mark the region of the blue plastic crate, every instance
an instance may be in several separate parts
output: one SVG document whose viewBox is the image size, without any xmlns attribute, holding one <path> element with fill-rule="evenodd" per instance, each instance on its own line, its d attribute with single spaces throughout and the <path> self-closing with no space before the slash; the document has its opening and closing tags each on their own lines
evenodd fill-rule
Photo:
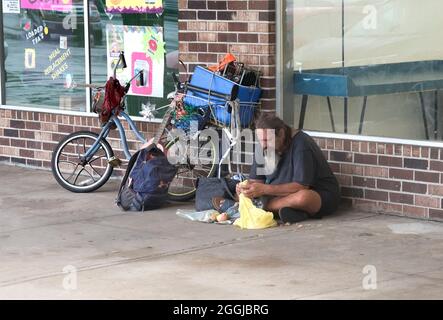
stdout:
<svg viewBox="0 0 443 320">
<path fill-rule="evenodd" d="M 240 120 L 242 127 L 248 127 L 251 123 L 254 117 L 254 112 L 261 95 L 261 89 L 257 87 L 250 87 L 239 85 L 232 81 L 214 73 L 207 69 L 200 66 L 197 66 L 191 79 L 190 84 L 204 89 L 227 95 L 231 95 L 235 86 L 238 86 L 237 98 L 240 102 Z M 187 94 L 202 98 L 202 104 L 206 103 L 205 100 L 210 102 L 214 117 L 216 121 L 223 125 L 230 125 L 231 116 L 228 110 L 227 101 L 223 99 L 205 94 L 200 92 L 192 92 L 190 89 Z"/>
<path fill-rule="evenodd" d="M 207 90 L 211 90 L 219 93 L 228 95 L 232 95 L 234 86 L 238 86 L 238 93 L 237 98 L 242 102 L 258 102 L 260 98 L 261 94 L 261 89 L 257 87 L 252 87 L 244 86 L 240 85 L 209 70 L 197 65 L 191 78 L 190 84 Z"/>
</svg>

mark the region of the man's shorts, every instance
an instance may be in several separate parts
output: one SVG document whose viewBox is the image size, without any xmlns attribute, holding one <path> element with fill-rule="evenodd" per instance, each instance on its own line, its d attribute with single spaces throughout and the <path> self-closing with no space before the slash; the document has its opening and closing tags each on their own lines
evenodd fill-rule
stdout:
<svg viewBox="0 0 443 320">
<path fill-rule="evenodd" d="M 323 190 L 312 190 L 319 194 L 321 198 L 321 207 L 319 211 L 316 215 L 323 216 L 325 216 L 331 214 L 337 210 L 339 206 L 340 202 L 340 195 L 337 193 L 329 191 Z"/>
</svg>

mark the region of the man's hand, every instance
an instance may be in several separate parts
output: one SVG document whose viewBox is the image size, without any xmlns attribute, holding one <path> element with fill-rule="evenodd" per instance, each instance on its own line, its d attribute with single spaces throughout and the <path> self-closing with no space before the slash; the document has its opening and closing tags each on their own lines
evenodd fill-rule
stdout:
<svg viewBox="0 0 443 320">
<path fill-rule="evenodd" d="M 241 187 L 241 192 L 247 197 L 253 199 L 251 198 L 256 198 L 262 196 L 266 194 L 266 184 L 258 182 L 253 182 L 251 183 L 247 183 L 246 186 Z"/>
</svg>

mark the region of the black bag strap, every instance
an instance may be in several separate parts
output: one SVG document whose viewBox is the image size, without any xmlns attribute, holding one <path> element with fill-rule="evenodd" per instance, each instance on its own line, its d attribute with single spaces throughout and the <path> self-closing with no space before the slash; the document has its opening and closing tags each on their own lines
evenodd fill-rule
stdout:
<svg viewBox="0 0 443 320">
<path fill-rule="evenodd" d="M 226 178 L 221 178 L 220 180 L 222 185 L 224 189 L 231 198 L 233 200 L 235 200 L 235 196 L 234 196 L 229 188 L 229 186 L 226 180 Z"/>
</svg>

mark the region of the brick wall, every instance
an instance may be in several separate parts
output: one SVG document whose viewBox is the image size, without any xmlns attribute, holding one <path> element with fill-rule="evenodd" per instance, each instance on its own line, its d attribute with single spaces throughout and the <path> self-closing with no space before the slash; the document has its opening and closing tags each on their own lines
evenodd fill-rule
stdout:
<svg viewBox="0 0 443 320">
<path fill-rule="evenodd" d="M 373 212 L 388 213 L 422 219 L 443 220 L 443 149 L 438 148 L 384 143 L 344 140 L 328 138 L 314 138 L 322 149 L 333 171 L 340 182 L 344 204 L 356 208 Z M 85 130 L 100 131 L 97 116 L 71 116 L 39 112 L 8 110 L 0 109 L 0 161 L 13 162 L 35 167 L 49 168 L 53 148 L 65 135 L 75 131 Z M 112 131 L 109 141 L 117 156 L 124 158 L 116 131 Z M 157 124 L 138 122 L 137 125 L 146 136 L 152 136 Z M 135 150 L 137 146 L 136 138 L 124 123 L 131 149 Z"/>
<path fill-rule="evenodd" d="M 73 132 L 85 130 L 99 133 L 100 129 L 99 123 L 97 115 L 85 116 L 78 116 L 64 115 L 40 112 L 8 110 L 6 109 L 0 109 L 0 161 L 23 164 L 28 166 L 50 168 L 52 152 L 57 143 L 62 140 L 64 136 Z M 113 130 L 110 134 L 108 141 L 113 149 L 116 156 L 122 159 L 126 159 L 121 148 L 118 130 Z M 143 122 L 136 122 L 137 126 L 146 137 L 152 136 L 158 124 Z M 139 144 L 126 122 L 122 122 L 128 141 L 130 149 L 133 151 L 137 149 Z"/>
<path fill-rule="evenodd" d="M 443 220 L 443 149 L 436 148 L 384 143 L 355 141 L 323 138 L 316 138 L 317 142 L 321 147 L 340 183 L 344 202 L 353 207 L 362 209 L 367 211 L 389 213 L 416 218 L 438 220 Z"/>
<path fill-rule="evenodd" d="M 235 55 L 239 61 L 244 63 L 248 66 L 262 71 L 261 86 L 264 90 L 262 97 L 262 110 L 275 111 L 275 73 L 276 67 L 275 63 L 276 51 L 275 1 L 267 0 L 263 1 L 251 0 L 219 1 L 191 0 L 179 0 L 179 41 L 180 59 L 185 63 L 187 70 L 182 72 L 182 79 L 186 78 L 188 74 L 193 72 L 195 65 L 208 65 L 215 64 L 223 58 L 225 54 L 229 52 Z"/>
</svg>

